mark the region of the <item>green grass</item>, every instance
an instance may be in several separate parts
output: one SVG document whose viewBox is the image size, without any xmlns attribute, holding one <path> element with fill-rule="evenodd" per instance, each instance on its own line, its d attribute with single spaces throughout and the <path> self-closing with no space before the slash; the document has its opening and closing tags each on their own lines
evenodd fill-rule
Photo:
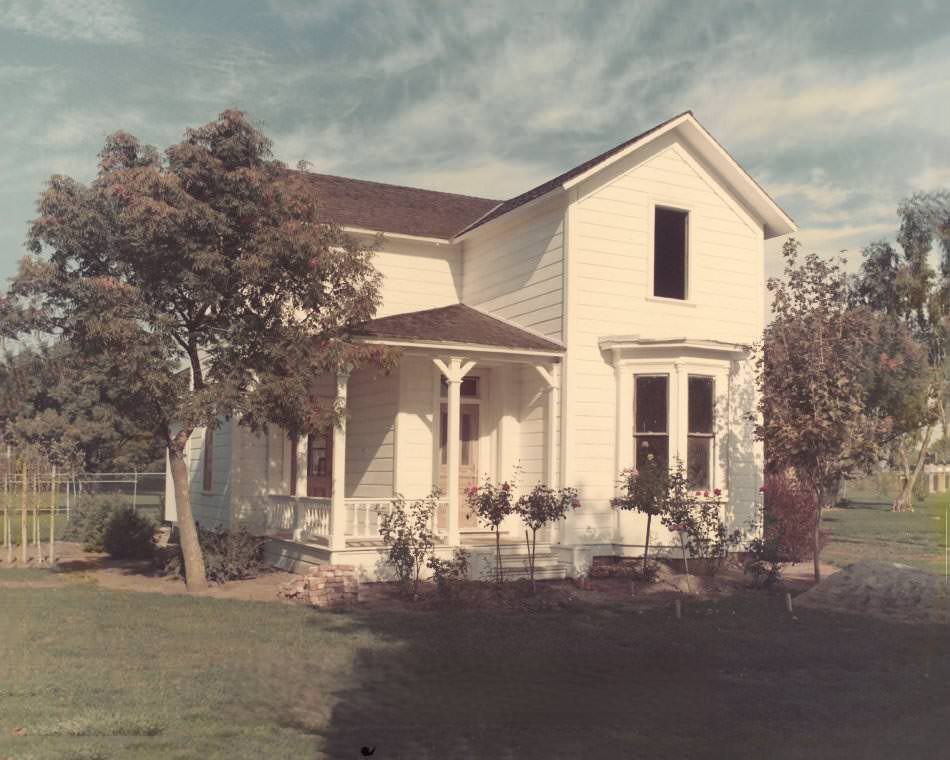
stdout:
<svg viewBox="0 0 950 760">
<path fill-rule="evenodd" d="M 822 526 L 831 532 L 831 543 L 823 550 L 822 558 L 831 563 L 842 566 L 861 560 L 880 560 L 898 562 L 939 574 L 944 574 L 945 527 L 946 512 L 950 499 L 950 492 L 931 495 L 923 500 L 914 500 L 914 512 L 896 513 L 890 511 L 892 488 L 888 485 L 884 488 L 880 488 L 876 479 L 870 478 L 847 485 L 848 504 L 825 513 Z"/>
<path fill-rule="evenodd" d="M 763 593 L 708 604 L 686 603 L 684 620 L 676 621 L 667 608 L 639 614 L 627 608 L 512 614 L 478 612 L 330 614 L 286 605 L 116 592 L 71 584 L 61 589 L 0 588 L 0 757 L 33 758 L 358 758 L 361 745 L 377 746 L 376 758 L 710 758 L 943 757 L 950 706 L 945 698 L 950 669 L 945 627 L 910 627 L 802 609 L 793 622 L 783 610 L 783 599 Z"/>
</svg>

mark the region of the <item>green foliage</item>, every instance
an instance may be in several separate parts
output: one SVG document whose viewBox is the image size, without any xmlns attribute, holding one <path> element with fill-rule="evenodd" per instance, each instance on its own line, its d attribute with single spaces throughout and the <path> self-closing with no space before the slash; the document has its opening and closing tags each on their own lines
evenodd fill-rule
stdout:
<svg viewBox="0 0 950 760">
<path fill-rule="evenodd" d="M 131 507 L 123 506 L 113 511 L 106 524 L 102 540 L 103 550 L 116 559 L 148 559 L 153 556 L 155 548 L 155 535 L 156 525 L 151 519 L 135 512 Z"/>
<path fill-rule="evenodd" d="M 233 529 L 211 529 L 199 528 L 198 535 L 205 562 L 206 571 L 208 580 L 218 583 L 253 578 L 266 571 L 268 567 L 264 557 L 265 538 L 251 534 L 245 527 L 241 526 Z M 174 577 L 187 577 L 180 545 L 177 550 L 167 561 L 162 569 L 164 574 Z"/>
<path fill-rule="evenodd" d="M 875 318 L 868 308 L 848 308 L 848 279 L 842 264 L 828 262 L 813 254 L 799 260 L 799 243 L 792 238 L 782 248 L 786 263 L 784 279 L 771 279 L 767 285 L 774 295 L 774 318 L 767 327 L 757 365 L 760 391 L 758 437 L 764 441 L 772 472 L 790 467 L 817 492 L 820 508 L 842 479 L 867 470 L 877 461 L 881 441 L 893 422 L 876 414 L 869 404 L 870 393 L 865 374 L 860 371 L 866 358 L 874 353 L 877 334 Z"/>
<path fill-rule="evenodd" d="M 535 589 L 536 542 L 537 532 L 546 525 L 557 522 L 565 517 L 571 510 L 580 507 L 577 489 L 570 487 L 555 489 L 539 483 L 529 493 L 520 496 L 513 508 L 531 532 L 530 541 L 526 530 L 526 539 L 529 561 L 529 576 L 532 590 Z"/>
<path fill-rule="evenodd" d="M 471 513 L 475 515 L 480 523 L 490 528 L 495 533 L 496 545 L 495 580 L 501 583 L 504 579 L 499 528 L 504 519 L 515 512 L 514 489 L 513 484 L 506 481 L 499 484 L 494 483 L 487 475 L 481 486 L 474 485 L 466 492 L 466 500 Z"/>
<path fill-rule="evenodd" d="M 672 531 L 680 533 L 686 550 L 690 556 L 706 561 L 708 570 L 715 572 L 719 568 L 730 552 L 735 550 L 741 542 L 742 535 L 740 529 L 729 531 L 723 517 L 724 504 L 721 498 L 721 491 L 716 489 L 711 493 L 690 491 L 682 464 L 669 472 L 669 491 L 663 511 L 660 517 L 663 525 Z"/>
<path fill-rule="evenodd" d="M 467 579 L 469 570 L 469 554 L 464 548 L 457 548 L 454 553 L 452 559 L 447 560 L 439 559 L 433 556 L 428 559 L 428 566 L 431 570 L 439 595 L 453 599 L 458 586 Z"/>
<path fill-rule="evenodd" d="M 617 509 L 640 512 L 647 515 L 646 537 L 641 572 L 645 577 L 648 573 L 648 559 L 652 518 L 662 513 L 666 508 L 670 488 L 669 471 L 650 454 L 640 469 L 629 468 L 621 471 L 619 485 L 619 496 L 611 498 L 611 505 Z"/>
<path fill-rule="evenodd" d="M 83 493 L 72 506 L 70 517 L 62 537 L 63 541 L 74 541 L 82 543 L 84 551 L 105 552 L 104 540 L 107 528 L 113 515 L 120 510 L 130 506 L 128 496 L 121 494 L 93 494 Z"/>
<path fill-rule="evenodd" d="M 387 563 L 393 568 L 402 592 L 413 599 L 417 596 L 421 569 L 433 558 L 434 542 L 433 522 L 437 511 L 440 492 L 436 489 L 424 499 L 409 501 L 398 495 L 394 500 L 391 512 L 381 514 L 379 532 L 388 549 Z"/>
</svg>

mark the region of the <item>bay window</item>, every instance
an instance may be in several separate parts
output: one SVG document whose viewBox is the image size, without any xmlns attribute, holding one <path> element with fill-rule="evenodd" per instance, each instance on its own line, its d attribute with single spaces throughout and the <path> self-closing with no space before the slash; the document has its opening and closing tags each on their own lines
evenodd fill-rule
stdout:
<svg viewBox="0 0 950 760">
<path fill-rule="evenodd" d="M 688 380 L 687 449 L 686 468 L 688 485 L 690 489 L 707 491 L 713 488 L 714 425 L 714 381 L 712 377 L 689 375 Z"/>
<path fill-rule="evenodd" d="M 646 463 L 650 454 L 663 467 L 669 467 L 669 375 L 636 375 L 635 380 L 634 398 L 635 434 L 635 466 L 639 469 Z"/>
</svg>

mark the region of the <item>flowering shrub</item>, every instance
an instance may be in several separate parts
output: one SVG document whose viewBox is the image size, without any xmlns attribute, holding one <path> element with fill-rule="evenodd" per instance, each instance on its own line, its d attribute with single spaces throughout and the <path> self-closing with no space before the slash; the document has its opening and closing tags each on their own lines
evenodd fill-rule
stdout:
<svg viewBox="0 0 950 760">
<path fill-rule="evenodd" d="M 418 596 L 419 577 L 423 566 L 432 558 L 434 547 L 433 518 L 437 510 L 440 493 L 439 489 L 434 489 L 430 495 L 425 498 L 408 502 L 399 495 L 394 499 L 392 511 L 381 516 L 379 531 L 383 541 L 389 548 L 387 562 L 393 567 L 402 592 L 414 599 Z"/>
<path fill-rule="evenodd" d="M 619 483 L 620 496 L 611 499 L 611 505 L 617 509 L 636 511 L 647 515 L 647 528 L 642 573 L 646 576 L 652 518 L 664 511 L 669 492 L 669 472 L 652 455 L 648 455 L 647 460 L 641 469 L 626 469 L 621 472 Z"/>
<path fill-rule="evenodd" d="M 680 533 L 684 548 L 689 555 L 707 561 L 709 570 L 716 571 L 730 551 L 735 549 L 741 541 L 741 532 L 737 529 L 729 532 L 721 516 L 723 504 L 720 490 L 698 492 L 689 490 L 682 464 L 669 472 L 669 490 L 661 521 L 669 530 Z"/>
<path fill-rule="evenodd" d="M 481 486 L 473 486 L 466 492 L 466 500 L 469 508 L 482 524 L 491 528 L 496 537 L 496 581 L 503 582 L 503 573 L 501 553 L 499 527 L 503 520 L 514 511 L 514 502 L 513 485 L 506 481 L 496 485 L 487 476 Z"/>
<path fill-rule="evenodd" d="M 800 562 L 812 557 L 814 552 L 814 528 L 818 513 L 816 497 L 812 490 L 804 487 L 791 476 L 783 472 L 766 475 L 765 485 L 762 490 L 764 498 L 764 514 L 763 537 L 772 542 L 777 556 L 783 562 Z M 827 540 L 827 534 L 821 537 L 822 546 Z"/>
<path fill-rule="evenodd" d="M 457 548 L 452 559 L 444 560 L 432 556 L 428 561 L 428 566 L 432 570 L 438 593 L 446 597 L 453 597 L 458 584 L 468 578 L 469 556 L 465 549 Z"/>
<path fill-rule="evenodd" d="M 532 591 L 535 590 L 536 533 L 547 524 L 564 518 L 569 511 L 580 506 L 575 488 L 554 489 L 539 483 L 528 493 L 520 497 L 515 505 L 515 510 L 527 527 L 525 533 L 529 562 L 529 573 Z"/>
</svg>

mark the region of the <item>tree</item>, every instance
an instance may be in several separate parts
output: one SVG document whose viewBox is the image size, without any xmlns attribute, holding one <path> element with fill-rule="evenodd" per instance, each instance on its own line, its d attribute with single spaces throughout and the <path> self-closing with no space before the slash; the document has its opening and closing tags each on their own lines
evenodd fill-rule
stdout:
<svg viewBox="0 0 950 760">
<path fill-rule="evenodd" d="M 281 163 L 272 158 L 270 141 L 238 111 L 228 110 L 206 126 L 186 130 L 183 140 L 161 153 L 126 133 L 118 132 L 106 139 L 96 179 L 88 185 L 63 176 L 52 176 L 38 203 L 38 217 L 31 223 L 27 242 L 32 255 L 23 260 L 4 306 L 7 334 L 38 330 L 68 341 L 82 354 L 95 357 L 122 379 L 118 402 L 152 424 L 166 445 L 174 484 L 188 589 L 207 585 L 190 502 L 184 448 L 194 430 L 231 414 L 255 431 L 273 422 L 294 433 L 313 432 L 334 424 L 340 412 L 333 400 L 313 397 L 315 378 L 370 361 L 385 362 L 390 355 L 352 340 L 353 326 L 372 318 L 379 303 L 380 277 L 372 265 L 373 248 L 362 246 L 320 216 L 318 207 Z"/>
<path fill-rule="evenodd" d="M 617 509 L 640 512 L 647 515 L 646 539 L 643 560 L 642 573 L 645 578 L 647 574 L 652 518 L 663 513 L 666 506 L 670 488 L 669 471 L 649 453 L 643 465 L 639 470 L 630 468 L 623 470 L 620 475 L 618 496 L 611 499 L 611 505 Z"/>
<path fill-rule="evenodd" d="M 110 368 L 92 357 L 81 357 L 66 342 L 52 345 L 26 346 L 0 360 L 0 425 L 6 442 L 18 448 L 26 446 L 41 450 L 49 460 L 61 468 L 75 468 L 95 472 L 126 470 L 150 466 L 163 459 L 162 444 L 153 427 L 121 411 L 112 401 L 122 393 L 117 390 L 121 379 L 110 374 Z"/>
<path fill-rule="evenodd" d="M 871 354 L 876 336 L 874 314 L 867 308 L 848 308 L 848 278 L 841 264 L 825 261 L 813 254 L 799 260 L 799 243 L 792 238 L 784 245 L 785 270 L 783 279 L 770 279 L 767 286 L 774 295 L 773 318 L 766 329 L 757 361 L 760 421 L 756 427 L 756 436 L 765 442 L 769 470 L 780 471 L 790 467 L 816 495 L 816 515 L 813 542 L 815 580 L 820 580 L 820 531 L 822 510 L 842 479 L 867 469 L 874 463 L 890 424 L 869 407 L 870 392 L 864 383 L 863 361 Z"/>
<path fill-rule="evenodd" d="M 526 525 L 525 536 L 529 562 L 529 574 L 532 592 L 536 591 L 535 576 L 536 544 L 537 532 L 547 524 L 556 522 L 564 518 L 570 510 L 579 507 L 576 488 L 555 489 L 539 483 L 528 493 L 521 496 L 515 504 L 515 511 Z"/>
<path fill-rule="evenodd" d="M 487 475 L 481 486 L 472 485 L 465 494 L 468 506 L 482 524 L 488 526 L 496 535 L 496 564 L 495 573 L 496 581 L 503 582 L 503 566 L 500 539 L 500 526 L 506 517 L 513 513 L 515 508 L 514 491 L 512 484 L 506 481 L 496 485 Z"/>
<path fill-rule="evenodd" d="M 948 303 L 950 293 L 950 193 L 916 194 L 899 205 L 898 212 L 901 222 L 897 237 L 900 252 L 887 241 L 877 241 L 864 249 L 862 267 L 855 280 L 851 296 L 852 303 L 870 308 L 897 325 L 881 338 L 896 344 L 889 353 L 899 364 L 880 362 L 879 384 L 885 388 L 883 409 L 889 411 L 894 422 L 891 458 L 898 460 L 903 470 L 903 485 L 892 506 L 896 512 L 912 509 L 911 493 L 922 469 L 936 422 L 941 421 L 943 439 L 947 439 L 947 404 L 950 387 L 946 352 Z M 941 251 L 939 273 L 930 263 L 934 238 L 940 239 Z M 913 448 L 917 449 L 916 461 L 912 466 L 910 458 Z M 908 347 L 915 340 L 921 348 L 912 350 Z M 922 354 L 925 362 L 918 361 L 917 354 Z M 890 383 L 894 390 L 885 390 Z"/>
</svg>

